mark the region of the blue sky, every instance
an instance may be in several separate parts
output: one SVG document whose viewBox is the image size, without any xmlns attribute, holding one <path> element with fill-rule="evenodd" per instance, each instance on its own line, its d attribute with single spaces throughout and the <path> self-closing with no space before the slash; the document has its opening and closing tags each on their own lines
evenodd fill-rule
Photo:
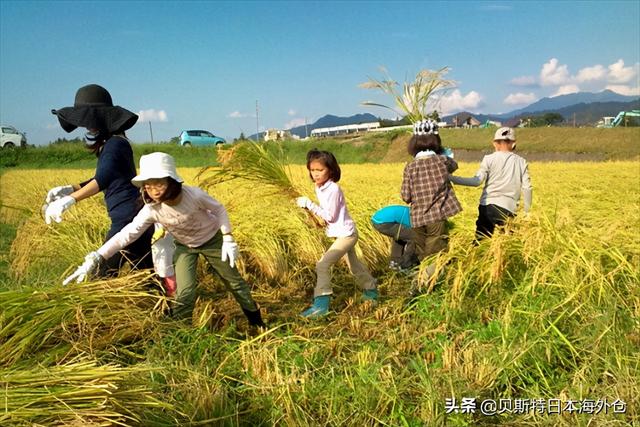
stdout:
<svg viewBox="0 0 640 427">
<path fill-rule="evenodd" d="M 27 132 L 30 144 L 45 144 L 59 137 L 80 136 L 81 132 L 65 134 L 49 110 L 72 105 L 77 88 L 93 82 L 108 88 L 116 104 L 142 115 L 138 124 L 127 134 L 136 142 L 150 141 L 149 120 L 156 140 L 167 140 L 187 128 L 204 128 L 229 139 L 256 131 L 256 100 L 260 128 L 286 128 L 314 121 L 326 114 L 345 116 L 365 112 L 384 117 L 395 116 L 384 109 L 360 106 L 368 100 L 390 104 L 391 99 L 357 86 L 369 77 L 382 77 L 379 67 L 384 66 L 395 80 L 411 79 L 420 69 L 452 68 L 447 77 L 457 82 L 456 88 L 441 96 L 439 108 L 444 115 L 462 110 L 486 113 L 506 112 L 520 108 L 546 96 L 582 91 L 598 92 L 607 88 L 626 95 L 639 95 L 640 1 L 517 2 L 362 2 L 229 2 L 23 1 L 1 0 L 0 5 L 0 120 Z"/>
</svg>

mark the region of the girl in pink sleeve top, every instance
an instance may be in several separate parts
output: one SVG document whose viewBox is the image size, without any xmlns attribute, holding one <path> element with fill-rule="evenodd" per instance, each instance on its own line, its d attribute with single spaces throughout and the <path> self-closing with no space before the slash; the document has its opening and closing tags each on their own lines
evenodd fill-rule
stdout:
<svg viewBox="0 0 640 427">
<path fill-rule="evenodd" d="M 357 283 L 363 290 L 363 300 L 377 301 L 378 294 L 376 282 L 369 272 L 366 266 L 358 260 L 355 250 L 355 246 L 358 240 L 358 233 L 354 222 L 348 212 L 344 195 L 337 183 L 340 179 L 341 171 L 337 161 L 332 153 L 315 149 L 308 152 L 307 157 L 307 167 L 311 179 L 315 184 L 315 191 L 320 205 L 313 203 L 308 197 L 301 197 L 297 199 L 298 206 L 309 210 L 326 222 L 326 232 L 327 236 L 335 239 L 332 245 L 316 264 L 317 281 L 314 291 L 314 300 L 312 306 L 301 314 L 304 318 L 315 319 L 328 314 L 330 299 L 332 293 L 330 268 L 342 258 L 344 258 Z"/>
</svg>

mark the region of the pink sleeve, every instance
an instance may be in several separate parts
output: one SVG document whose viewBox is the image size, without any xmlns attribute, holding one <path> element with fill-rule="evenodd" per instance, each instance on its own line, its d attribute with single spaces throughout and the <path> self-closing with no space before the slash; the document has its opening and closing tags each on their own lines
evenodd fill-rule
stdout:
<svg viewBox="0 0 640 427">
<path fill-rule="evenodd" d="M 97 251 L 104 259 L 108 259 L 117 252 L 136 240 L 155 222 L 151 216 L 149 208 L 145 205 L 129 224 L 111 238 L 101 247 Z"/>
<path fill-rule="evenodd" d="M 209 211 L 218 219 L 221 231 L 224 235 L 232 232 L 232 228 L 230 222 L 226 209 L 223 205 L 201 189 L 197 188 L 196 194 L 197 202 L 200 206 Z"/>
<path fill-rule="evenodd" d="M 328 195 L 325 201 L 320 200 L 320 206 L 313 204 L 311 205 L 310 210 L 316 215 L 330 223 L 335 221 L 339 214 L 341 208 L 345 205 L 345 201 L 339 186 L 335 184 Z"/>
</svg>

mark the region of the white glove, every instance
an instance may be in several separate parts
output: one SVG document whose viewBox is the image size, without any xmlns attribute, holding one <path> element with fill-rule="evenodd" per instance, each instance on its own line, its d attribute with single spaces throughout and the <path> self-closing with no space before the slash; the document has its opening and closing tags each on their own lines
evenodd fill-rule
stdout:
<svg viewBox="0 0 640 427">
<path fill-rule="evenodd" d="M 47 194 L 45 201 L 46 204 L 49 204 L 54 201 L 65 196 L 71 195 L 74 191 L 72 185 L 66 185 L 62 186 L 58 186 L 51 189 Z"/>
<path fill-rule="evenodd" d="M 221 261 L 226 262 L 228 258 L 229 263 L 232 268 L 235 266 L 235 262 L 239 257 L 239 249 L 237 244 L 231 235 L 227 234 L 228 235 L 223 235 L 223 241 L 221 251 Z"/>
<path fill-rule="evenodd" d="M 308 209 L 310 209 L 313 203 L 309 198 L 305 196 L 301 196 L 296 199 L 296 203 L 298 207 Z"/>
<path fill-rule="evenodd" d="M 80 283 L 86 279 L 88 275 L 92 274 L 96 269 L 103 258 L 101 255 L 96 252 L 90 252 L 85 258 L 84 262 L 81 266 L 77 268 L 75 272 L 69 276 L 63 281 L 63 285 L 67 286 L 66 285 L 75 279 L 76 279 L 76 283 Z"/>
<path fill-rule="evenodd" d="M 62 222 L 62 214 L 72 206 L 76 201 L 73 197 L 69 196 L 63 196 L 62 198 L 55 200 L 47 206 L 45 213 L 45 220 L 46 224 L 51 224 L 52 220 L 58 223 Z"/>
</svg>

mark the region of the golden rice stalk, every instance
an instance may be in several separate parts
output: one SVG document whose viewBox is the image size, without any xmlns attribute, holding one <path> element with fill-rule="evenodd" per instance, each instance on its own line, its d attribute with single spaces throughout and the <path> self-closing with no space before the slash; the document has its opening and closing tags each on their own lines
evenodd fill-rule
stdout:
<svg viewBox="0 0 640 427">
<path fill-rule="evenodd" d="M 18 290 L 0 290 L 0 338 L 0 366 L 9 366 L 27 358 L 35 358 L 41 361 L 48 360 L 58 362 L 74 354 L 85 352 L 90 354 L 148 336 L 150 330 L 156 326 L 166 303 L 165 297 L 150 293 L 144 286 L 152 280 L 149 272 L 138 272 L 124 277 L 87 283 L 62 286 L 58 284 L 46 289 L 23 288 Z"/>
<path fill-rule="evenodd" d="M 39 366 L 13 366 L 0 369 L 0 424 L 5 425 L 140 425 L 139 413 L 153 408 L 173 410 L 172 406 L 156 399 L 149 388 L 136 379 L 136 375 L 148 369 L 137 367 L 125 368 L 112 364 L 98 366 L 94 360 L 74 360 L 66 364 L 51 367 Z"/>
<path fill-rule="evenodd" d="M 281 148 L 269 151 L 264 144 L 249 142 L 235 144 L 230 150 L 220 150 L 218 157 L 221 166 L 217 167 L 208 166 L 202 169 L 196 177 L 204 187 L 208 187 L 234 179 L 240 178 L 263 185 L 269 185 L 292 199 L 301 195 L 292 183 L 284 154 Z"/>
<path fill-rule="evenodd" d="M 400 111 L 386 105 L 368 101 L 362 102 L 362 105 L 369 106 L 375 106 L 389 109 L 397 113 L 400 112 L 409 118 L 410 122 L 414 123 L 427 117 L 427 107 L 435 107 L 435 105 L 428 105 L 438 91 L 442 91 L 455 85 L 455 81 L 444 79 L 443 76 L 448 73 L 450 67 L 444 67 L 438 70 L 419 70 L 413 82 L 404 82 L 402 88 L 402 92 L 398 92 L 397 88 L 400 84 L 392 79 L 385 68 L 381 67 L 380 70 L 383 74 L 383 78 L 379 80 L 369 77 L 369 81 L 363 83 L 359 85 L 360 88 L 369 89 L 377 89 L 389 95 L 393 98 L 395 105 Z"/>
<path fill-rule="evenodd" d="M 231 149 L 219 152 L 218 159 L 222 166 L 217 167 L 205 167 L 198 173 L 196 177 L 204 187 L 210 187 L 220 183 L 239 178 L 264 186 L 265 185 L 274 189 L 276 193 L 282 194 L 291 199 L 301 196 L 301 192 L 293 184 L 287 161 L 280 146 L 272 150 L 268 150 L 264 144 L 249 142 L 235 144 Z M 307 211 L 315 226 L 322 227 L 321 223 L 311 212 Z"/>
</svg>

